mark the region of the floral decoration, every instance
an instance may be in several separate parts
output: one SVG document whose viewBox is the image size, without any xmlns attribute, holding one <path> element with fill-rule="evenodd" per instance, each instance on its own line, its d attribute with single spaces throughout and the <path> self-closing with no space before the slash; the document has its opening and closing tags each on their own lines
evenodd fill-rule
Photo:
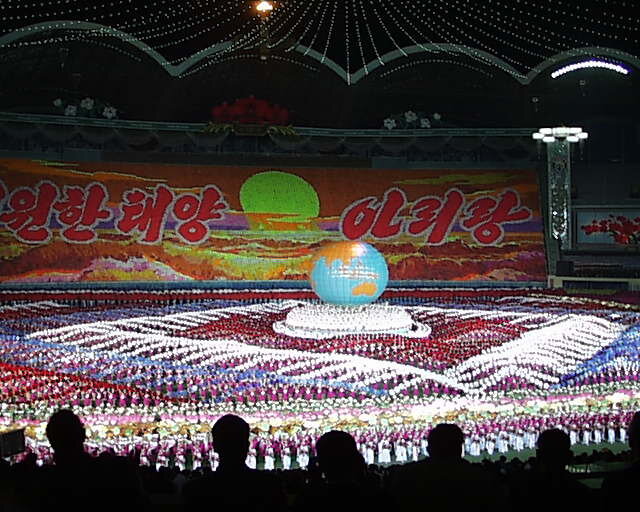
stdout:
<svg viewBox="0 0 640 512">
<path fill-rule="evenodd" d="M 440 124 L 442 120 L 442 116 L 438 113 L 434 113 L 430 115 L 423 112 L 409 110 L 403 113 L 391 116 L 385 119 L 383 123 L 384 128 L 388 130 L 399 129 L 427 129 Z"/>
<path fill-rule="evenodd" d="M 57 98 L 52 102 L 54 107 L 56 107 L 60 113 L 68 117 L 84 117 L 114 119 L 118 117 L 118 110 L 114 107 L 106 103 L 96 99 L 87 97 L 81 99 Z"/>
<path fill-rule="evenodd" d="M 95 104 L 95 102 L 92 98 L 86 97 L 80 103 L 80 108 L 88 111 L 92 110 Z"/>
<path fill-rule="evenodd" d="M 288 109 L 261 99 L 258 99 L 253 96 L 246 98 L 241 98 L 230 104 L 226 102 L 211 109 L 211 114 L 213 123 L 222 125 L 229 124 L 250 124 L 278 126 L 284 126 L 290 124 L 290 113 Z"/>
<path fill-rule="evenodd" d="M 409 124 L 413 123 L 414 122 L 418 119 L 418 116 L 412 111 L 408 111 L 404 113 L 405 119 L 405 121 Z"/>
<path fill-rule="evenodd" d="M 103 110 L 102 114 L 105 118 L 110 119 L 117 117 L 117 111 L 114 107 L 110 106 L 106 106 Z"/>
<path fill-rule="evenodd" d="M 608 219 L 595 219 L 589 224 L 580 226 L 587 236 L 596 233 L 608 233 L 616 243 L 624 245 L 640 245 L 640 217 L 630 219 L 624 216 L 619 216 L 610 215 Z"/>
<path fill-rule="evenodd" d="M 389 130 L 396 128 L 397 124 L 396 120 L 391 118 L 387 118 L 384 122 L 384 127 Z"/>
</svg>

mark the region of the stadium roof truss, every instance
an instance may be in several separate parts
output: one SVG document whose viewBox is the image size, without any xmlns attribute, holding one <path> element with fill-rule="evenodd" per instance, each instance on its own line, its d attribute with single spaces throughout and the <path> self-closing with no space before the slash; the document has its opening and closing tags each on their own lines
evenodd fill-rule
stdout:
<svg viewBox="0 0 640 512">
<path fill-rule="evenodd" d="M 426 43 L 408 46 L 391 51 L 371 61 L 353 73 L 349 73 L 337 63 L 314 49 L 301 45 L 292 48 L 295 52 L 313 59 L 330 69 L 350 86 L 364 80 L 371 72 L 397 60 L 416 54 L 445 54 L 468 56 L 488 66 L 496 67 L 509 75 L 523 85 L 529 84 L 539 75 L 563 62 L 574 58 L 601 57 L 628 64 L 640 70 L 640 57 L 612 48 L 596 46 L 577 48 L 558 53 L 541 62 L 527 73 L 523 74 L 499 57 L 485 51 L 464 45 L 445 43 Z M 0 48 L 17 44 L 23 39 L 56 30 L 74 31 L 115 38 L 134 47 L 156 62 L 172 77 L 181 77 L 208 59 L 213 59 L 238 49 L 232 41 L 216 44 L 199 51 L 177 64 L 173 64 L 157 51 L 136 37 L 112 27 L 91 22 L 67 20 L 52 21 L 26 26 L 0 37 Z"/>
</svg>

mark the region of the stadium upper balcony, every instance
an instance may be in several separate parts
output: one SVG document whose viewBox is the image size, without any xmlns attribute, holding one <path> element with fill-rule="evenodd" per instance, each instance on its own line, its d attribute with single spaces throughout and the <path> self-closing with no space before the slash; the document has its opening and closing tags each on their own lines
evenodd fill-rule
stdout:
<svg viewBox="0 0 640 512">
<path fill-rule="evenodd" d="M 231 126 L 219 131 L 208 131 L 205 123 L 171 123 L 83 118 L 32 114 L 0 113 L 0 151 L 7 155 L 44 154 L 73 155 L 101 159 L 139 159 L 170 162 L 182 159 L 223 162 L 227 157 L 237 164 L 242 157 L 296 157 L 336 157 L 351 165 L 377 157 L 393 157 L 409 161 L 423 161 L 472 164 L 478 162 L 530 163 L 540 158 L 540 151 L 531 137 L 534 128 L 438 128 L 411 130 L 339 129 L 293 127 L 273 127 L 246 125 Z"/>
</svg>

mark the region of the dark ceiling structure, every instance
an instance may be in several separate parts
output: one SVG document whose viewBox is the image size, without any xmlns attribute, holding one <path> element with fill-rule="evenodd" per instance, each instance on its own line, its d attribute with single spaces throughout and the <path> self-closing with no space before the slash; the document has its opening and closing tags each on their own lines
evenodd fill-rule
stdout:
<svg viewBox="0 0 640 512">
<path fill-rule="evenodd" d="M 279 0 L 268 16 L 255 10 L 259 2 L 239 0 L 151 0 L 140 1 L 6 0 L 0 9 L 0 110 L 47 112 L 54 100 L 64 94 L 97 98 L 117 107 L 122 117 L 134 119 L 206 121 L 212 106 L 252 94 L 289 108 L 297 125 L 347 127 L 380 127 L 385 116 L 408 109 L 441 112 L 452 125 L 518 125 L 571 118 L 638 114 L 638 72 L 640 68 L 640 29 L 633 1 L 443 0 Z M 587 65 L 554 79 L 551 74 L 568 64 L 595 62 L 600 66 Z"/>
<path fill-rule="evenodd" d="M 482 64 L 487 63 L 485 54 L 495 57 L 494 65 L 525 74 L 546 59 L 571 49 L 596 47 L 609 48 L 632 54 L 640 47 L 636 7 L 632 1 L 588 1 L 484 0 L 279 0 L 269 16 L 261 16 L 255 8 L 258 2 L 242 0 L 157 0 L 133 2 L 129 0 L 107 0 L 103 2 L 50 0 L 38 1 L 3 1 L 1 20 L 3 33 L 20 32 L 33 35 L 28 43 L 52 44 L 48 35 L 39 40 L 37 27 L 73 28 L 73 21 L 96 25 L 91 29 L 63 35 L 62 40 L 90 38 L 106 34 L 105 30 L 114 29 L 125 40 L 140 42 L 159 54 L 171 65 L 180 65 L 195 55 L 212 55 L 199 66 L 223 59 L 234 52 L 261 45 L 266 34 L 269 48 L 290 52 L 298 48 L 308 55 L 312 53 L 325 61 L 331 61 L 350 73 L 369 66 L 389 53 L 416 46 L 427 52 L 437 52 L 447 55 L 463 53 Z M 18 39 L 13 45 L 27 44 Z"/>
</svg>

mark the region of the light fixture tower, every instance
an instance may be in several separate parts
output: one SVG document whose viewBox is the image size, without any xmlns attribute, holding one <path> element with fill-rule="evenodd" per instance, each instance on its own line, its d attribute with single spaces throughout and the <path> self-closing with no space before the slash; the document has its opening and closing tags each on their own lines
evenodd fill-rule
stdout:
<svg viewBox="0 0 640 512">
<path fill-rule="evenodd" d="M 577 127 L 557 127 L 555 128 L 542 128 L 533 135 L 534 140 L 547 144 L 547 173 L 548 207 L 548 230 L 551 236 L 558 241 L 562 250 L 571 249 L 571 144 L 581 142 L 588 138 L 588 133 Z"/>
</svg>

